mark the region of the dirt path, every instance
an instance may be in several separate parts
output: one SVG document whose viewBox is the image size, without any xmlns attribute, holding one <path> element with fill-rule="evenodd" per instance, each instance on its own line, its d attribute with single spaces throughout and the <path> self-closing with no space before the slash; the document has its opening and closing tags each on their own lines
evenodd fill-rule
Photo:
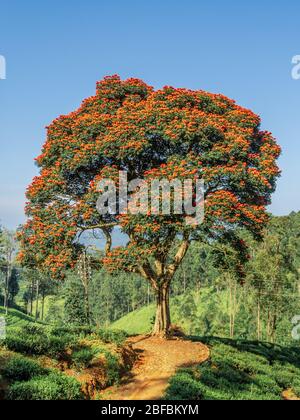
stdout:
<svg viewBox="0 0 300 420">
<path fill-rule="evenodd" d="M 289 390 L 284 391 L 282 394 L 284 400 L 293 401 L 300 401 L 300 397 L 299 399 L 294 393 L 293 390 L 289 389 Z"/>
<path fill-rule="evenodd" d="M 135 350 L 139 355 L 138 359 L 129 376 L 119 387 L 109 389 L 104 392 L 101 397 L 108 400 L 158 400 L 164 395 L 170 379 L 178 367 L 188 367 L 202 363 L 209 358 L 209 349 L 201 343 L 194 343 L 190 341 L 174 339 L 172 340 L 167 340 L 151 337 L 137 337 L 130 342 Z"/>
</svg>

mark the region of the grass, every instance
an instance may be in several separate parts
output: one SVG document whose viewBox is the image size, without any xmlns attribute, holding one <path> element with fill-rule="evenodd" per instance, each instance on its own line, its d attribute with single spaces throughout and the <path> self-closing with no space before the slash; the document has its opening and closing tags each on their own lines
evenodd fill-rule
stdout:
<svg viewBox="0 0 300 420">
<path fill-rule="evenodd" d="M 6 315 L 6 310 L 2 307 L 0 307 L 0 317 L 4 317 L 6 320 L 6 325 L 9 327 L 17 327 L 25 325 L 23 324 L 33 323 L 35 322 L 34 318 L 31 317 L 15 309 L 9 309 L 8 311 L 8 315 Z"/>
<path fill-rule="evenodd" d="M 171 400 L 282 400 L 284 391 L 291 389 L 295 396 L 300 397 L 299 387 L 300 377 L 300 356 L 297 349 L 287 348 L 265 343 L 240 341 L 214 338 L 202 338 L 201 341 L 211 347 L 211 357 L 209 361 L 201 365 L 191 368 L 180 369 L 171 380 L 165 398 Z"/>
<path fill-rule="evenodd" d="M 63 311 L 64 303 L 64 299 L 60 298 L 59 298 L 56 296 L 47 296 L 45 297 L 44 308 L 44 319 L 46 319 L 49 313 L 49 308 L 50 310 L 52 303 L 53 305 L 53 299 L 55 302 L 55 306 L 61 310 L 62 311 Z M 33 303 L 33 309 L 32 313 L 35 314 L 36 312 L 36 300 L 34 300 Z M 42 308 L 42 303 L 40 299 L 39 306 L 39 313 L 41 316 Z"/>
<path fill-rule="evenodd" d="M 113 329 L 126 331 L 127 334 L 132 335 L 140 334 L 144 334 L 148 333 L 151 329 L 151 323 L 155 314 L 155 305 L 149 305 L 133 312 L 132 312 L 113 323 L 109 328 Z"/>
</svg>

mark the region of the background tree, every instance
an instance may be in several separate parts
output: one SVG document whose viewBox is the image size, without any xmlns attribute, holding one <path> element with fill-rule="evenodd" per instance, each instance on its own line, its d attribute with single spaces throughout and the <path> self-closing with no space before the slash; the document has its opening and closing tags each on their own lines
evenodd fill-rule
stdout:
<svg viewBox="0 0 300 420">
<path fill-rule="evenodd" d="M 75 241 L 81 231 L 101 229 L 107 240 L 106 255 L 102 262 L 111 271 L 117 270 L 139 274 L 148 281 L 156 294 L 157 304 L 156 319 L 153 334 L 166 335 L 170 326 L 169 295 L 171 281 L 182 262 L 193 240 L 209 241 L 232 237 L 227 234 L 242 225 L 258 236 L 267 221 L 265 206 L 269 203 L 279 171 L 275 162 L 281 151 L 271 134 L 260 130 L 260 118 L 250 111 L 242 108 L 226 97 L 205 92 L 167 87 L 157 91 L 140 80 L 132 79 L 122 82 L 118 76 L 111 76 L 98 83 L 96 95 L 85 100 L 78 110 L 55 120 L 48 128 L 47 140 L 37 161 L 40 172 L 26 192 L 29 202 L 26 209 L 28 220 L 20 235 L 22 246 L 20 257 L 23 264 L 35 264 L 51 272 L 53 276 L 62 276 L 66 269 L 75 265 L 82 248 Z M 99 196 L 97 189 L 98 182 L 104 178 L 118 179 L 118 170 L 127 171 L 129 181 L 138 178 L 149 181 L 163 178 L 184 180 L 194 178 L 205 179 L 205 199 L 206 209 L 205 222 L 199 226 L 189 226 L 186 222 L 187 214 L 177 215 L 173 212 L 170 216 L 138 215 L 100 216 L 96 209 L 96 202 Z M 127 246 L 111 250 L 111 231 L 117 224 L 129 238 Z"/>
<path fill-rule="evenodd" d="M 261 244 L 252 244 L 252 258 L 249 262 L 247 268 L 249 280 L 254 287 L 257 306 L 257 337 L 260 341 L 263 337 L 263 327 L 265 324 L 265 338 L 269 341 L 275 342 L 278 324 L 281 319 L 289 313 L 288 308 L 293 308 L 299 299 L 297 291 L 297 286 L 299 275 L 297 260 L 299 253 L 299 246 L 295 243 L 299 230 L 294 237 L 291 221 L 287 218 L 274 218 L 265 233 L 264 240 Z M 294 315 L 292 312 L 290 315 L 291 319 Z"/>
<path fill-rule="evenodd" d="M 2 242 L 1 246 L 3 259 L 2 267 L 1 267 L 4 279 L 4 305 L 7 315 L 10 301 L 10 295 L 14 296 L 14 292 L 17 293 L 16 289 L 16 281 L 17 273 L 15 269 L 14 271 L 13 264 L 15 259 L 17 248 L 17 244 L 15 238 L 15 232 L 4 229 L 2 232 Z"/>
</svg>

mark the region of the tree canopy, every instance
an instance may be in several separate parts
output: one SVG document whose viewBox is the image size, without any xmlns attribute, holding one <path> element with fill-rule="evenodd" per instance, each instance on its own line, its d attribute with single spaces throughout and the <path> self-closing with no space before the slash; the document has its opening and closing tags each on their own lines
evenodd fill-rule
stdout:
<svg viewBox="0 0 300 420">
<path fill-rule="evenodd" d="M 34 179 L 27 192 L 28 202 L 26 209 L 28 220 L 20 233 L 22 247 L 20 258 L 24 265 L 35 264 L 51 272 L 53 276 L 62 276 L 66 269 L 76 264 L 81 248 L 77 240 L 79 234 L 86 230 L 101 229 L 107 239 L 106 255 L 102 262 L 110 270 L 123 270 L 137 273 L 146 278 L 157 292 L 163 288 L 167 290 L 172 279 L 193 240 L 222 239 L 236 237 L 233 233 L 237 227 L 245 227 L 258 236 L 268 220 L 266 209 L 275 186 L 279 171 L 276 161 L 281 151 L 271 133 L 260 130 L 260 118 L 250 111 L 239 106 L 233 101 L 221 95 L 170 87 L 156 90 L 137 79 L 122 80 L 117 76 L 110 76 L 97 83 L 96 94 L 84 101 L 78 110 L 58 118 L 48 127 L 46 140 L 41 155 L 36 159 L 41 174 Z M 203 225 L 191 226 L 186 223 L 187 214 L 154 215 L 150 212 L 146 215 L 121 214 L 100 216 L 95 206 L 99 197 L 98 182 L 106 177 L 117 181 L 119 171 L 126 171 L 129 181 L 138 178 L 148 180 L 165 178 L 170 179 L 203 179 L 205 183 L 205 217 Z M 118 225 L 130 238 L 127 246 L 111 250 L 111 234 L 113 227 Z M 244 246 L 234 238 L 234 245 Z"/>
</svg>

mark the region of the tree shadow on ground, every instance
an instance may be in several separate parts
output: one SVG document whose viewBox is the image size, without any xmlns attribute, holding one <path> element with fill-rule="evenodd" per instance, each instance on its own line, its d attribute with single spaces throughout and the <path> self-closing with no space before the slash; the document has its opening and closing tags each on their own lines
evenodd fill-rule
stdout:
<svg viewBox="0 0 300 420">
<path fill-rule="evenodd" d="M 185 369 L 179 369 L 171 381 L 166 395 L 166 399 L 174 400 L 179 399 L 204 400 L 282 400 L 284 391 L 291 389 L 299 396 L 300 390 L 300 358 L 299 349 L 285 347 L 268 343 L 264 343 L 255 341 L 233 340 L 217 337 L 190 337 L 190 339 L 207 345 L 211 350 L 210 360 L 195 368 Z"/>
<path fill-rule="evenodd" d="M 294 347 L 287 347 L 276 344 L 266 342 L 256 341 L 251 341 L 239 339 L 233 339 L 211 336 L 191 336 L 188 338 L 192 341 L 200 342 L 210 347 L 217 345 L 223 344 L 231 347 L 239 351 L 251 353 L 258 356 L 261 356 L 267 359 L 271 364 L 275 362 L 285 362 L 293 365 L 300 368 L 300 347 L 292 346 Z"/>
</svg>

